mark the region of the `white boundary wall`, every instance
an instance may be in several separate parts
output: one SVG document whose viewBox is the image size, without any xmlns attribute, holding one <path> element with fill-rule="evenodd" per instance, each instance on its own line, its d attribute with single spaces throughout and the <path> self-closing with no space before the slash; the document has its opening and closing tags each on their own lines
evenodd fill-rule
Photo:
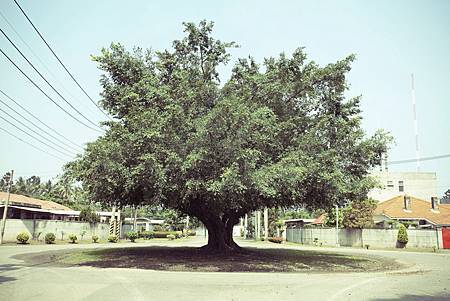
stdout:
<svg viewBox="0 0 450 301">
<path fill-rule="evenodd" d="M 339 245 L 343 246 L 364 247 L 367 243 L 370 247 L 383 248 L 395 248 L 397 239 L 398 229 L 339 229 Z M 286 230 L 286 241 L 304 244 L 314 244 L 314 240 L 317 239 L 317 243 L 326 246 L 336 246 L 336 228 L 290 228 Z M 425 230 L 407 229 L 409 242 L 406 247 L 423 248 L 431 248 L 438 245 L 441 250 L 443 248 L 442 233 L 441 229 L 433 230 Z"/>
<path fill-rule="evenodd" d="M 101 239 L 106 239 L 109 234 L 109 224 L 105 223 L 97 223 L 93 224 L 86 222 L 69 221 L 49 220 L 18 219 L 7 219 L 6 224 L 4 238 L 5 241 L 15 241 L 17 234 L 24 231 L 29 233 L 32 238 L 43 240 L 46 234 L 51 232 L 55 234 L 58 241 L 64 236 L 64 240 L 68 240 L 68 236 L 71 234 L 77 235 L 79 241 L 81 238 L 81 234 L 84 230 L 86 233 L 82 238 L 90 240 L 93 235 L 97 235 Z"/>
</svg>

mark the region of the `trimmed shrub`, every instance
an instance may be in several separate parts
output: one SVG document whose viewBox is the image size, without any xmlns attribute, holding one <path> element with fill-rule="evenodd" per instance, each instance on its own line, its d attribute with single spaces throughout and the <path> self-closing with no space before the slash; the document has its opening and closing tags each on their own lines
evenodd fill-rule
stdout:
<svg viewBox="0 0 450 301">
<path fill-rule="evenodd" d="M 127 233 L 126 236 L 131 242 L 135 242 L 135 241 L 139 236 L 137 232 L 131 231 Z"/>
<path fill-rule="evenodd" d="M 167 238 L 168 235 L 172 235 L 176 237 L 174 238 L 181 238 L 182 236 L 182 231 L 154 231 L 153 234 L 154 238 Z"/>
<path fill-rule="evenodd" d="M 116 235 L 110 235 L 108 238 L 108 242 L 113 243 L 117 243 L 119 239 Z"/>
<path fill-rule="evenodd" d="M 162 226 L 158 225 L 154 225 L 156 226 L 153 226 L 153 231 L 156 232 L 164 232 L 165 230 Z"/>
<path fill-rule="evenodd" d="M 187 233 L 188 236 L 196 236 L 196 231 L 194 230 L 188 230 Z"/>
<path fill-rule="evenodd" d="M 77 239 L 77 236 L 74 234 L 70 234 L 69 237 L 69 241 L 70 239 L 71 243 L 76 243 Z"/>
<path fill-rule="evenodd" d="M 154 238 L 154 233 L 151 231 L 141 231 L 143 232 L 139 232 L 138 235 L 139 238 L 147 239 L 151 239 Z"/>
<path fill-rule="evenodd" d="M 267 239 L 269 240 L 268 241 L 275 243 L 277 243 L 281 244 L 283 242 L 283 238 L 281 237 L 271 237 Z"/>
<path fill-rule="evenodd" d="M 45 243 L 48 244 L 53 244 L 55 242 L 56 238 L 55 234 L 53 233 L 47 233 L 45 236 Z"/>
<path fill-rule="evenodd" d="M 30 239 L 30 235 L 26 232 L 22 232 L 18 234 L 16 238 L 18 243 L 22 244 L 26 244 L 29 239 Z"/>
<path fill-rule="evenodd" d="M 93 235 L 92 238 L 93 243 L 97 243 L 99 239 L 100 238 L 96 235 Z"/>
<path fill-rule="evenodd" d="M 176 236 L 172 234 L 168 234 L 166 237 L 170 240 L 174 240 L 176 237 Z"/>
<path fill-rule="evenodd" d="M 405 245 L 408 243 L 408 236 L 407 231 L 405 225 L 401 224 L 400 224 L 398 232 L 397 241 L 399 244 L 404 246 Z"/>
</svg>

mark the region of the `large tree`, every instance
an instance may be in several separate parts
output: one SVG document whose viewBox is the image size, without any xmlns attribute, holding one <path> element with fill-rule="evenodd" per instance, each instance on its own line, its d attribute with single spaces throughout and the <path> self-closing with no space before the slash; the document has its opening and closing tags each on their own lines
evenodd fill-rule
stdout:
<svg viewBox="0 0 450 301">
<path fill-rule="evenodd" d="M 328 207 L 340 202 L 364 198 L 374 182 L 368 177 L 368 169 L 380 163 L 381 155 L 387 148 L 388 136 L 381 131 L 368 138 L 361 128 L 359 97 L 346 99 L 346 76 L 354 59 L 354 55 L 323 67 L 308 59 L 303 49 L 299 48 L 290 56 L 282 54 L 275 58 L 266 58 L 261 66 L 253 58 L 239 59 L 234 66 L 230 78 L 221 85 L 218 69 L 230 61 L 228 49 L 236 44 L 220 42 L 212 37 L 213 24 L 202 20 L 199 25 L 184 23 L 185 38 L 174 41 L 172 49 L 161 51 L 135 49 L 129 52 L 121 44 L 113 44 L 93 58 L 104 72 L 101 79 L 103 89 L 101 104 L 117 121 L 107 123 L 110 127 L 103 136 L 88 145 L 84 154 L 66 168 L 81 181 L 94 201 L 120 205 L 159 204 L 198 218 L 207 227 L 209 235 L 208 243 L 204 248 L 209 250 L 226 251 L 239 249 L 232 237 L 232 228 L 244 214 L 265 207 L 288 207 L 298 204 L 311 209 Z"/>
</svg>

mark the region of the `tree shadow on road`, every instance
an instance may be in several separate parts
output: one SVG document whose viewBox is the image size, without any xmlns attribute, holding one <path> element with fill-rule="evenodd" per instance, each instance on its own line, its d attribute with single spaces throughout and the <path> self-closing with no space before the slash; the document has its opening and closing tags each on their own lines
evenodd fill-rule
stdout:
<svg viewBox="0 0 450 301">
<path fill-rule="evenodd" d="M 442 293 L 444 294 L 434 295 L 435 296 L 427 295 L 413 295 L 415 294 L 402 295 L 395 298 L 389 298 L 369 299 L 372 301 L 449 301 L 450 299 L 450 293 Z"/>
<path fill-rule="evenodd" d="M 346 272 L 368 272 L 398 269 L 402 266 L 391 259 L 380 257 L 360 255 L 353 255 L 325 252 L 300 250 L 278 249 L 247 248 L 242 252 L 219 254 L 212 254 L 193 247 L 170 247 L 152 246 L 150 247 L 136 247 L 88 250 L 72 250 L 61 252 L 48 252 L 21 257 L 29 264 L 36 264 L 40 261 L 46 262 L 50 265 L 81 266 L 89 266 L 101 268 L 131 268 L 176 271 L 229 272 L 310 272 L 315 273 Z"/>
<path fill-rule="evenodd" d="M 1 275 L 1 273 L 3 273 L 19 269 L 21 266 L 13 264 L 0 264 L 0 283 L 1 283 L 18 280 L 14 277 L 13 277 Z"/>
</svg>

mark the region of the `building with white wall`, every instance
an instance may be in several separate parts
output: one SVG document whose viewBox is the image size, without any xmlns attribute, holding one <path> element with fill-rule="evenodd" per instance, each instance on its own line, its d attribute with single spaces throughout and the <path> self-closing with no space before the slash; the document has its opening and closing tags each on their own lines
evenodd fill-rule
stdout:
<svg viewBox="0 0 450 301">
<path fill-rule="evenodd" d="M 370 173 L 378 180 L 382 187 L 373 189 L 368 193 L 368 197 L 382 202 L 403 194 L 414 196 L 414 197 L 431 202 L 431 197 L 438 197 L 438 188 L 436 172 L 402 172 L 380 171 L 374 171 Z"/>
</svg>

